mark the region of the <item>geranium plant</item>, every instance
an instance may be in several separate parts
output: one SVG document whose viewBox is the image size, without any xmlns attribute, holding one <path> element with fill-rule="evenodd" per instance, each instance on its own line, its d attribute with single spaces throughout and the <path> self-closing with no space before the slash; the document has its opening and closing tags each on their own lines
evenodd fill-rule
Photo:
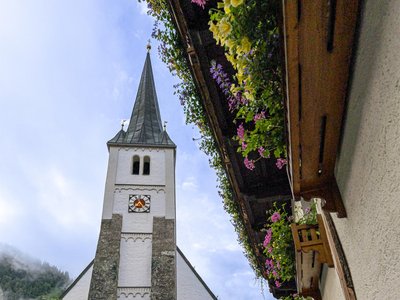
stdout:
<svg viewBox="0 0 400 300">
<path fill-rule="evenodd" d="M 290 225 L 296 218 L 296 224 L 304 224 L 313 225 L 317 224 L 317 216 L 316 203 L 312 202 L 309 208 L 305 208 L 304 212 L 301 208 L 297 208 L 298 212 L 294 212 L 300 217 L 289 216 L 287 211 L 285 209 L 285 205 L 278 207 L 278 204 L 275 202 L 272 210 L 268 212 L 268 222 L 266 226 L 266 235 L 263 243 L 264 251 L 263 251 L 267 258 L 265 265 L 268 278 L 269 279 L 274 281 L 276 286 L 280 287 L 283 282 L 287 282 L 294 278 L 296 270 L 295 269 L 295 261 L 293 239 Z"/>
</svg>

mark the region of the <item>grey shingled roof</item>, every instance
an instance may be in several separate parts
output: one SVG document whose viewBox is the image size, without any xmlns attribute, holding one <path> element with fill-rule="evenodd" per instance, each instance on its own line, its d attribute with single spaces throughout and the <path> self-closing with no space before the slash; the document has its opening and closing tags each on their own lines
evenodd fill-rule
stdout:
<svg viewBox="0 0 400 300">
<path fill-rule="evenodd" d="M 158 103 L 150 57 L 150 53 L 147 53 L 146 59 L 142 73 L 137 95 L 127 131 L 125 132 L 122 128 L 108 143 L 108 145 L 115 144 L 130 144 L 153 145 L 162 145 L 175 147 L 175 145 L 164 129 L 163 131 Z"/>
</svg>

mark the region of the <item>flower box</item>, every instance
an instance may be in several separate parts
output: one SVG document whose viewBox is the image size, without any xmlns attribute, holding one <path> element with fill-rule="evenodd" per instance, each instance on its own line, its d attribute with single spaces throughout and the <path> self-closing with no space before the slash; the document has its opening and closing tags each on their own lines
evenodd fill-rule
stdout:
<svg viewBox="0 0 400 300">
<path fill-rule="evenodd" d="M 317 300 L 321 298 L 319 290 L 319 281 L 321 272 L 322 264 L 326 263 L 329 267 L 333 267 L 334 265 L 325 228 L 323 223 L 322 216 L 317 214 L 318 225 L 310 225 L 304 224 L 300 225 L 293 223 L 291 227 L 296 254 L 296 271 L 297 277 L 296 279 L 298 291 L 302 296 L 310 296 Z"/>
<path fill-rule="evenodd" d="M 334 1 L 298 0 L 284 0 L 283 6 L 286 68 L 286 99 L 288 138 L 288 172 L 293 194 L 297 199 L 301 197 L 308 199 L 315 197 L 326 199 L 325 210 L 338 213 L 338 217 L 346 217 L 346 213 L 334 174 L 334 170 L 340 137 L 342 121 L 347 91 L 354 36 L 358 12 L 358 1 L 338 0 Z"/>
</svg>

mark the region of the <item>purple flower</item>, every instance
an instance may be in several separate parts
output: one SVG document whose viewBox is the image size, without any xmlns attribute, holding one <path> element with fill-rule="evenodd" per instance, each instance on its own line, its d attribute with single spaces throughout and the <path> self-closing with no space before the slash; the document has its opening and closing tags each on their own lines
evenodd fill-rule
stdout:
<svg viewBox="0 0 400 300">
<path fill-rule="evenodd" d="M 275 282 L 276 287 L 278 288 L 282 285 L 281 284 L 277 279 Z"/>
<path fill-rule="evenodd" d="M 258 148 L 258 152 L 261 157 L 265 158 L 269 158 L 269 154 L 268 156 L 265 156 L 265 150 L 262 146 Z"/>
<path fill-rule="evenodd" d="M 206 0 L 191 0 L 191 2 L 196 4 L 203 8 L 203 10 L 206 3 Z"/>
<path fill-rule="evenodd" d="M 224 72 L 221 64 L 217 64 L 215 63 L 217 62 L 213 61 L 210 68 L 210 72 L 213 78 L 217 83 L 224 94 L 227 96 L 231 93 L 230 92 L 231 83 L 228 77 L 227 73 Z M 206 0 L 195 0 L 198 1 L 202 1 L 206 2 Z M 192 0 L 193 3 L 194 0 Z"/>
<path fill-rule="evenodd" d="M 244 142 L 243 141 L 241 145 L 243 151 L 244 150 L 247 148 L 247 144 Z"/>
<path fill-rule="evenodd" d="M 265 119 L 265 111 L 261 111 L 261 113 L 259 113 L 254 116 L 254 121 L 256 122 L 260 120 Z"/>
<path fill-rule="evenodd" d="M 280 220 L 281 218 L 280 214 L 278 212 L 274 212 L 272 216 L 271 217 L 271 221 L 274 223 Z"/>
<path fill-rule="evenodd" d="M 309 207 L 307 207 L 308 208 L 305 208 L 304 212 L 306 213 L 304 214 L 309 214 L 310 212 L 311 211 Z"/>
<path fill-rule="evenodd" d="M 237 129 L 237 134 L 239 138 L 239 139 L 243 140 L 244 139 L 245 131 L 243 125 L 243 123 L 241 123 Z"/>
<path fill-rule="evenodd" d="M 282 169 L 283 167 L 283 166 L 287 164 L 287 160 L 286 159 L 278 158 L 276 162 L 276 165 L 278 169 Z"/>
<path fill-rule="evenodd" d="M 247 156 L 246 158 L 245 156 L 244 163 L 247 169 L 252 170 L 255 168 L 254 161 L 255 160 L 249 160 Z"/>
<path fill-rule="evenodd" d="M 275 278 L 277 277 L 277 273 L 276 270 L 274 270 L 273 269 L 272 274 Z"/>
<path fill-rule="evenodd" d="M 272 249 L 273 250 L 270 246 L 270 249 L 269 247 L 267 251 L 269 252 L 267 253 L 272 253 Z"/>
</svg>

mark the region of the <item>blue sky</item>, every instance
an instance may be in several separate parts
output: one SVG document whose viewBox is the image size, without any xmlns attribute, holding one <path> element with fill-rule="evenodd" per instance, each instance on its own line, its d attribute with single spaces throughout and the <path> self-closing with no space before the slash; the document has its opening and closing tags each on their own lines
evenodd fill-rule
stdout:
<svg viewBox="0 0 400 300">
<path fill-rule="evenodd" d="M 76 277 L 94 256 L 99 231 L 108 154 L 106 143 L 120 128 L 120 119 L 129 119 L 146 53 L 145 46 L 152 27 L 152 19 L 145 14 L 145 7 L 134 0 L 80 0 L 58 1 L 0 0 L 0 150 L 0 242 L 10 244 L 31 255 L 56 265 Z M 176 171 L 177 181 L 177 237 L 179 246 L 215 294 L 222 299 L 233 300 L 270 298 L 267 291 L 263 296 L 253 273 L 236 241 L 236 235 L 215 188 L 217 183 L 214 171 L 209 168 L 207 158 L 192 139 L 200 136 L 190 125 L 185 125 L 183 113 L 178 100 L 173 94 L 172 86 L 176 81 L 160 60 L 153 44 L 152 60 L 162 119 L 168 121 L 167 131 L 178 146 Z"/>
</svg>

